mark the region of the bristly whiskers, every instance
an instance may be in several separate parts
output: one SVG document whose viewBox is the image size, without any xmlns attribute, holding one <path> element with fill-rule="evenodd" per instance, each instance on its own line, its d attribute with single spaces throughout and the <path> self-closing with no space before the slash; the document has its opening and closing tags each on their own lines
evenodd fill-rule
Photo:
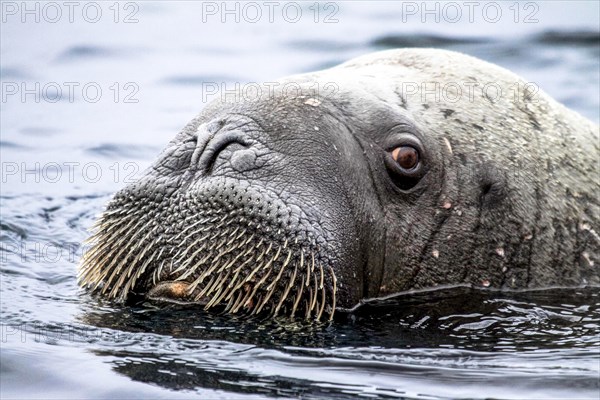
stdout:
<svg viewBox="0 0 600 400">
<path fill-rule="evenodd" d="M 326 315 L 331 319 L 335 313 L 337 284 L 333 268 L 320 254 L 316 244 L 297 233 L 285 229 L 285 225 L 243 209 L 224 204 L 207 206 L 205 201 L 199 201 L 189 196 L 181 196 L 176 200 L 157 202 L 147 199 L 114 199 L 93 227 L 92 235 L 88 240 L 92 247 L 84 254 L 79 273 L 80 284 L 111 299 L 124 302 L 130 293 L 146 293 L 150 299 L 170 299 L 203 305 L 206 310 L 219 306 L 229 313 L 284 315 L 320 320 Z"/>
</svg>

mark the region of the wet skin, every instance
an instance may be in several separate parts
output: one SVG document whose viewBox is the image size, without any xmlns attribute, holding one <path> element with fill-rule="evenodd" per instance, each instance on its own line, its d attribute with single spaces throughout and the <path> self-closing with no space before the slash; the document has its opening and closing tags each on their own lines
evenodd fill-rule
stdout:
<svg viewBox="0 0 600 400">
<path fill-rule="evenodd" d="M 362 299 L 383 296 L 408 290 L 459 284 L 510 289 L 599 284 L 599 277 L 598 126 L 539 92 L 534 92 L 518 76 L 493 65 L 456 53 L 425 48 L 373 53 L 328 70 L 285 78 L 275 90 L 256 98 L 213 101 L 175 137 L 139 181 L 117 192 L 98 222 L 92 240 L 93 246 L 82 262 L 79 282 L 108 297 L 122 301 L 139 297 L 201 303 L 207 308 L 224 306 L 228 312 L 282 314 L 322 319 L 331 317 L 337 308 L 350 308 Z M 507 89 L 502 96 L 493 97 L 482 86 L 490 82 Z M 436 82 L 447 89 L 438 96 L 420 90 Z"/>
</svg>

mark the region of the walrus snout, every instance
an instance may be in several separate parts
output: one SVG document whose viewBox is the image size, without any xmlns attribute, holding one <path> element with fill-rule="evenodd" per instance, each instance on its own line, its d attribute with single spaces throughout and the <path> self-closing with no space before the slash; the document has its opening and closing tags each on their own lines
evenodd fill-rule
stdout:
<svg viewBox="0 0 600 400">
<path fill-rule="evenodd" d="M 339 241 L 323 223 L 313 198 L 296 192 L 293 188 L 283 189 L 272 183 L 273 177 L 284 171 L 272 162 L 280 153 L 262 144 L 268 135 L 251 119 L 225 113 L 204 123 L 197 123 L 170 145 L 141 179 L 118 192 L 111 201 L 96 225 L 92 250 L 85 255 L 80 273 L 80 283 L 110 298 L 126 302 L 130 293 L 143 294 L 149 299 L 202 304 L 207 309 L 221 305 L 229 312 L 301 314 L 308 318 L 332 317 L 336 309 L 338 292 L 336 275 L 345 247 L 335 245 Z M 165 190 L 165 183 L 175 186 L 174 190 Z"/>
<path fill-rule="evenodd" d="M 124 301 L 130 292 L 145 293 L 148 299 L 200 303 L 207 309 L 222 304 L 227 311 L 257 313 L 267 311 L 276 314 L 281 311 L 291 315 L 298 313 L 319 319 L 324 315 L 333 316 L 336 305 L 336 278 L 331 261 L 320 250 L 317 239 L 308 227 L 302 225 L 300 209 L 288 206 L 276 197 L 267 199 L 266 195 L 253 190 L 250 185 L 242 186 L 209 179 L 206 187 L 155 201 L 156 196 L 145 196 L 134 187 L 117 194 L 103 215 L 93 238 L 94 245 L 84 258 L 79 280 L 84 284 L 111 298 Z"/>
</svg>

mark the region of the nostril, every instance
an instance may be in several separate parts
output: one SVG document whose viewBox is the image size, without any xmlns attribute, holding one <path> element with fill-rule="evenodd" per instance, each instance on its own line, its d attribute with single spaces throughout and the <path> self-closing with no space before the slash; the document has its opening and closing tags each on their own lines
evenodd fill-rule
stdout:
<svg viewBox="0 0 600 400">
<path fill-rule="evenodd" d="M 240 132 L 226 132 L 228 133 L 218 134 L 211 138 L 198 160 L 198 167 L 206 173 L 211 173 L 215 166 L 218 160 L 220 155 L 227 151 L 231 152 L 232 155 L 239 150 L 247 149 L 250 145 L 245 138 L 241 137 Z"/>
<path fill-rule="evenodd" d="M 257 167 L 257 154 L 255 148 L 246 148 L 234 152 L 231 157 L 231 165 L 236 171 L 241 172 L 248 171 Z"/>
</svg>

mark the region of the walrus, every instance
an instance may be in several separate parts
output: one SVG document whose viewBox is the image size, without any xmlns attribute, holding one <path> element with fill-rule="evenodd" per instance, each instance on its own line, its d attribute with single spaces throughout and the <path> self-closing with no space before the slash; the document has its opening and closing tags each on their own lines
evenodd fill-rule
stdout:
<svg viewBox="0 0 600 400">
<path fill-rule="evenodd" d="M 229 313 L 280 315 L 313 319 L 331 318 L 337 308 L 349 308 L 366 299 L 407 291 L 453 285 L 511 289 L 599 285 L 599 163 L 598 126 L 503 68 L 460 53 L 434 49 L 399 49 L 368 54 L 326 70 L 283 78 L 259 96 L 227 96 L 210 102 L 167 146 L 140 179 L 115 193 L 96 223 L 79 272 L 79 284 L 114 301 L 149 299 L 201 304 L 207 309 L 219 306 Z"/>
</svg>

